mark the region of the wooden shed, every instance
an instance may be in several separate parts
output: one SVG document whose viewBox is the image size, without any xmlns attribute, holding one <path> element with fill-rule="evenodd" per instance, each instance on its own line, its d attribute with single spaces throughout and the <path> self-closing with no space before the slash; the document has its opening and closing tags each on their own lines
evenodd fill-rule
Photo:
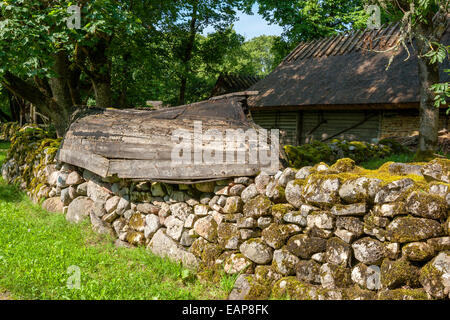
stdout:
<svg viewBox="0 0 450 320">
<path fill-rule="evenodd" d="M 210 130 L 220 137 L 225 137 L 229 129 L 245 132 L 250 129 L 261 129 L 248 119 L 244 112 L 247 96 L 255 92 L 243 92 L 214 98 L 194 104 L 152 111 L 104 109 L 88 108 L 79 111 L 65 136 L 61 147 L 57 155 L 57 160 L 89 170 L 103 177 L 115 176 L 122 179 L 145 180 L 179 183 L 194 183 L 240 176 L 253 176 L 264 170 L 274 174 L 279 168 L 277 164 L 251 160 L 247 152 L 253 149 L 257 140 L 250 138 L 241 141 L 216 145 L 195 136 L 196 125 L 201 124 L 201 133 L 206 133 Z M 174 160 L 174 149 L 182 141 L 187 147 L 177 157 L 187 155 L 189 163 Z M 206 162 L 205 151 L 210 155 L 223 154 L 223 161 Z M 278 160 L 279 153 L 268 147 L 260 149 L 270 157 L 274 156 Z M 247 154 L 243 162 L 237 158 L 237 151 Z M 227 152 L 234 154 L 234 162 L 224 157 Z"/>
<path fill-rule="evenodd" d="M 400 28 L 399 24 L 392 24 L 377 30 L 364 30 L 299 44 L 269 76 L 252 86 L 249 90 L 259 91 L 258 95 L 249 98 L 248 104 L 254 121 L 266 129 L 277 128 L 282 132 L 282 143 L 297 145 L 314 140 L 326 141 L 333 138 L 368 141 L 384 138 L 390 136 L 409 136 L 419 129 L 419 83 L 417 57 L 411 47 L 409 60 L 407 51 L 402 49 L 398 52 L 388 70 L 385 70 L 394 51 L 385 52 L 392 47 L 399 36 Z M 449 128 L 449 122 L 443 106 L 440 118 L 440 128 Z M 441 81 L 449 81 L 449 77 L 443 70 L 450 67 L 447 59 L 441 71 Z M 447 28 L 443 43 L 450 44 L 450 33 Z"/>
</svg>

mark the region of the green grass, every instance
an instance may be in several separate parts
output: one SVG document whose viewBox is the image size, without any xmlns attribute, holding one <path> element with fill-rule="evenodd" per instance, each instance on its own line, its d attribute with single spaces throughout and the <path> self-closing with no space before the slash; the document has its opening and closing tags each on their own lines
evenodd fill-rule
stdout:
<svg viewBox="0 0 450 320">
<path fill-rule="evenodd" d="M 359 164 L 358 165 L 366 169 L 373 170 L 375 170 L 382 166 L 385 163 L 390 162 L 394 162 L 407 163 L 414 162 L 414 154 L 395 154 L 385 158 L 381 158 L 371 159 L 365 162 L 363 162 Z"/>
<path fill-rule="evenodd" d="M 94 233 L 88 221 L 79 225 L 69 224 L 61 214 L 48 213 L 30 201 L 24 193 L 0 179 L 0 292 L 7 292 L 15 299 L 150 299 L 225 299 L 232 287 L 235 278 L 224 276 L 218 284 L 201 282 L 178 264 L 154 255 L 144 248 L 128 249 L 114 247 L 112 238 Z M 67 288 L 67 281 L 71 274 L 67 273 L 70 266 L 78 266 L 81 272 L 81 289 L 71 289 Z M 0 151 L 0 157 L 4 157 L 4 151 Z"/>
</svg>

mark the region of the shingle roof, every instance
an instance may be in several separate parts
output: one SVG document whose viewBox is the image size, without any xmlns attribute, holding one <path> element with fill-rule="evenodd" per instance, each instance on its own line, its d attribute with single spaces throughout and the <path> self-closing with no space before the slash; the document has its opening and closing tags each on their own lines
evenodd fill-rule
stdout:
<svg viewBox="0 0 450 320">
<path fill-rule="evenodd" d="M 365 105 L 378 106 L 390 104 L 417 104 L 420 96 L 417 57 L 414 53 L 414 49 L 410 47 L 410 58 L 406 59 L 409 55 L 403 48 L 396 52 L 387 50 L 393 46 L 400 35 L 400 28 L 398 24 L 392 24 L 377 30 L 368 30 L 358 31 L 299 44 L 269 76 L 252 86 L 249 90 L 259 91 L 259 95 L 249 98 L 248 104 L 253 109 L 263 107 L 320 108 L 326 109 L 352 105 Z M 450 43 L 450 34 L 447 29 L 444 39 L 444 43 Z M 442 72 L 440 77 L 444 81 L 449 81 L 448 75 Z M 386 71 L 392 54 L 396 54 L 393 62 Z M 448 59 L 443 65 L 441 69 L 450 68 Z"/>
<path fill-rule="evenodd" d="M 262 77 L 249 75 L 221 74 L 218 79 L 211 95 L 212 97 L 236 92 L 240 92 L 245 91 L 253 85 L 262 79 Z"/>
</svg>

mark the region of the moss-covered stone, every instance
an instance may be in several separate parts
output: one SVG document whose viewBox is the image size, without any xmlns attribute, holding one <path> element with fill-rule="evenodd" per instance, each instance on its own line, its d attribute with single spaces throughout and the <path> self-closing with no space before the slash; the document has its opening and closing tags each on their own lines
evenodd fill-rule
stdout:
<svg viewBox="0 0 450 320">
<path fill-rule="evenodd" d="M 399 260 L 393 261 L 389 259 L 384 259 L 380 269 L 381 271 L 381 281 L 383 288 L 391 289 L 395 289 L 401 287 L 405 285 L 412 287 L 412 288 L 420 286 L 419 279 L 419 269 L 403 258 Z"/>
<path fill-rule="evenodd" d="M 378 293 L 377 298 L 379 300 L 430 300 L 426 292 L 422 289 L 397 289 L 393 290 L 383 290 Z"/>
<path fill-rule="evenodd" d="M 296 209 L 290 204 L 276 204 L 274 205 L 273 205 L 271 210 L 273 216 L 277 222 L 281 222 L 283 219 L 284 215 L 288 213 L 289 212 L 293 211 Z"/>
<path fill-rule="evenodd" d="M 243 212 L 245 216 L 250 217 L 258 218 L 262 216 L 264 216 L 271 215 L 272 211 L 272 203 L 268 197 L 261 195 L 249 200 L 244 206 Z"/>
<path fill-rule="evenodd" d="M 342 292 L 338 290 L 334 290 L 326 289 L 303 282 L 299 281 L 294 277 L 284 277 L 275 283 L 272 289 L 272 298 L 279 300 L 287 300 L 285 299 L 294 300 L 338 300 L 342 299 Z"/>
<path fill-rule="evenodd" d="M 387 228 L 387 236 L 391 242 L 396 242 L 403 243 L 414 242 L 438 237 L 443 234 L 442 226 L 437 221 L 429 219 L 409 217 L 398 217 L 391 222 Z"/>
<path fill-rule="evenodd" d="M 440 253 L 431 261 L 424 266 L 420 271 L 420 277 L 419 279 L 426 292 L 433 297 L 439 299 L 450 298 L 450 284 L 449 280 L 450 268 L 450 251 L 446 251 Z"/>
<path fill-rule="evenodd" d="M 434 248 L 430 245 L 424 242 L 415 242 L 404 245 L 402 249 L 402 253 L 408 260 L 413 261 L 425 261 L 431 259 L 434 255 L 435 251 Z"/>
</svg>

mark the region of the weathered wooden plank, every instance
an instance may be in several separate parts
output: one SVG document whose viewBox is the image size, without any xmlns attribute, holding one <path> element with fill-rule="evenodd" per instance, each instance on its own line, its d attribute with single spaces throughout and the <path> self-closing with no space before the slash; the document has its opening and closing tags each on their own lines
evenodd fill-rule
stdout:
<svg viewBox="0 0 450 320">
<path fill-rule="evenodd" d="M 107 177 L 109 166 L 109 160 L 105 158 L 98 155 L 87 152 L 79 152 L 71 150 L 64 149 L 60 149 L 58 152 L 56 157 L 58 161 L 64 162 L 70 164 L 81 167 L 93 172 L 102 177 Z"/>
<path fill-rule="evenodd" d="M 164 179 L 169 180 L 192 179 L 225 178 L 237 176 L 253 176 L 261 171 L 262 166 L 258 164 L 254 165 L 250 164 L 229 164 L 211 165 L 207 164 L 191 165 L 175 165 L 169 161 L 150 161 L 128 160 L 111 160 L 108 175 L 116 175 L 120 178 L 147 179 Z"/>
</svg>

